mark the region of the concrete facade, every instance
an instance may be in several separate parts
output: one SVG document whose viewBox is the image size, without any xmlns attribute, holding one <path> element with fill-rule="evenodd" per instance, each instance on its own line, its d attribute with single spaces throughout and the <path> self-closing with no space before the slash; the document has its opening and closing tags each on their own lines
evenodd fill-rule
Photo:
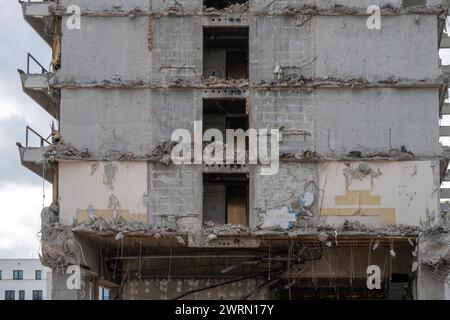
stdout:
<svg viewBox="0 0 450 320">
<path fill-rule="evenodd" d="M 282 262 L 279 272 L 284 274 L 292 238 L 307 251 L 316 243 L 340 256 L 334 267 L 341 278 L 365 281 L 367 260 L 359 262 L 357 275 L 343 268 L 353 249 L 363 251 L 379 237 L 388 257 L 379 256 L 379 264 L 396 256 L 388 251 L 396 244 L 413 248 L 400 250 L 393 268 L 409 278 L 409 287 L 414 287 L 418 276 L 409 264 L 417 261 L 410 255 L 418 241 L 418 230 L 424 221 L 438 222 L 441 148 L 439 141 L 439 106 L 445 86 L 438 54 L 444 1 L 422 1 L 418 7 L 410 7 L 409 1 L 309 0 L 287 1 L 254 0 L 234 11 L 205 9 L 202 1 L 122 0 L 106 1 L 62 0 L 50 10 L 62 27 L 60 37 L 61 66 L 54 74 L 51 85 L 60 95 L 59 142 L 48 148 L 47 159 L 55 171 L 53 176 L 58 214 L 46 239 L 52 247 L 52 232 L 68 232 L 68 238 L 87 238 L 86 246 L 67 248 L 50 257 L 69 255 L 76 260 L 86 250 L 94 258 L 77 262 L 89 271 L 90 282 L 115 289 L 124 280 L 124 290 L 119 299 L 169 299 L 168 291 L 184 292 L 230 279 L 220 271 L 229 267 L 228 262 L 216 261 L 218 280 L 202 279 L 201 272 L 175 273 L 168 280 L 130 278 L 116 252 L 128 247 L 132 259 L 162 255 L 182 255 L 182 250 L 200 250 L 200 255 L 246 257 L 273 248 Z M 204 120 L 206 116 L 227 118 L 221 124 L 234 126 L 240 116 L 250 129 L 278 129 L 281 134 L 279 171 L 273 176 L 261 175 L 262 165 L 233 166 L 175 165 L 169 161 L 171 135 L 175 129 L 187 129 L 194 134 L 194 121 Z M 209 44 L 221 46 L 203 35 L 209 29 L 230 32 L 229 45 L 236 43 L 234 51 L 245 52 L 242 42 L 248 41 L 248 79 L 224 79 L 233 58 Z M 193 298 L 236 298 L 248 293 L 255 298 L 278 297 L 262 278 L 243 279 L 242 288 L 206 290 Z M 220 181 L 224 205 L 216 212 L 228 212 L 217 225 L 206 220 L 205 208 L 214 207 L 214 201 L 205 201 L 205 184 Z M 231 101 L 237 98 L 246 99 L 245 114 L 206 114 L 205 99 Z M 381 29 L 370 30 L 366 24 L 370 4 L 381 6 Z M 69 4 L 81 7 L 81 29 L 70 29 L 65 26 L 73 18 L 63 14 Z M 231 222 L 245 210 L 247 225 L 239 226 Z M 300 269 L 308 269 L 316 258 L 307 253 Z M 62 288 L 62 298 L 96 297 L 96 293 L 73 296 Z M 410 298 L 433 298 L 424 291 L 420 294 L 414 292 Z M 170 268 L 183 269 L 182 262 L 170 260 Z M 383 287 L 389 287 L 390 274 L 383 274 Z M 258 266 L 272 266 L 263 255 Z M 298 288 L 298 297 L 307 296 L 303 288 Z M 209 77 L 213 68 L 221 71 L 214 77 Z M 250 261 L 236 260 L 240 268 Z M 287 229 L 278 227 L 294 219 Z M 241 252 L 222 251 L 225 246 Z M 323 280 L 329 276 L 325 271 L 318 277 Z M 63 285 L 63 276 L 54 286 Z"/>
</svg>

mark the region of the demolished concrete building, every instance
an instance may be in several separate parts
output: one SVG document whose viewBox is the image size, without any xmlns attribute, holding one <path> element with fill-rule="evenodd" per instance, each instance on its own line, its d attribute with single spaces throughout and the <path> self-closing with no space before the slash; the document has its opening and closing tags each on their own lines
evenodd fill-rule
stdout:
<svg viewBox="0 0 450 320">
<path fill-rule="evenodd" d="M 97 299 L 99 287 L 109 288 L 113 299 L 445 299 L 449 267 L 448 229 L 440 209 L 440 184 L 448 162 L 439 143 L 439 120 L 447 94 L 447 75 L 442 71 L 438 53 L 448 10 L 445 0 L 291 0 L 210 1 L 116 0 L 57 0 L 40 2 L 21 2 L 25 19 L 53 49 L 52 70 L 36 74 L 21 72 L 23 90 L 58 121 L 50 142 L 42 137 L 40 147 L 18 144 L 23 165 L 53 184 L 53 204 L 42 212 L 42 262 L 54 270 L 52 299 Z M 279 171 L 273 175 L 260 174 L 265 164 L 173 164 L 171 134 L 179 128 L 194 131 L 195 121 L 203 121 L 203 129 L 279 129 Z M 78 266 L 81 271 L 80 287 L 68 288 L 69 266 Z M 368 27 L 371 5 L 378 6 L 381 17 L 380 29 Z M 368 283 L 372 270 L 379 271 L 380 282 Z"/>
</svg>

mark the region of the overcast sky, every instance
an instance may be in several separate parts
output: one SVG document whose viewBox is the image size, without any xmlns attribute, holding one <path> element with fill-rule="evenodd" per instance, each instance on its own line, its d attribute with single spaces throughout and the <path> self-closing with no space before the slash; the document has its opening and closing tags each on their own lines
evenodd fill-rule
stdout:
<svg viewBox="0 0 450 320">
<path fill-rule="evenodd" d="M 50 125 L 53 119 L 37 104 L 22 92 L 20 81 L 17 69 L 26 69 L 26 56 L 28 51 L 46 67 L 50 64 L 51 49 L 23 19 L 21 8 L 17 0 L 0 0 L 0 209 L 0 258 L 37 258 L 39 249 L 38 233 L 40 229 L 40 215 L 43 205 L 43 183 L 41 178 L 20 165 L 19 155 L 16 145 L 18 141 L 24 143 L 25 139 L 25 126 L 29 125 L 44 136 L 48 136 L 50 132 Z M 46 206 L 51 202 L 51 187 L 45 183 Z M 450 64 L 450 54 L 441 55 L 444 64 Z M 450 125 L 450 121 L 446 119 L 441 124 Z"/>
<path fill-rule="evenodd" d="M 24 167 L 20 165 L 19 154 L 15 142 L 25 142 L 25 126 L 29 125 L 44 136 L 48 136 L 52 119 L 46 112 L 22 91 L 17 69 L 26 69 L 26 58 L 28 51 L 32 54 L 45 66 L 49 65 L 51 54 L 51 49 L 23 19 L 21 8 L 17 0 L 0 0 L 0 258 L 37 258 L 39 249 L 38 233 L 40 229 L 40 214 L 43 204 L 43 194 L 42 179 Z M 51 202 L 51 190 L 46 183 L 46 203 Z"/>
</svg>

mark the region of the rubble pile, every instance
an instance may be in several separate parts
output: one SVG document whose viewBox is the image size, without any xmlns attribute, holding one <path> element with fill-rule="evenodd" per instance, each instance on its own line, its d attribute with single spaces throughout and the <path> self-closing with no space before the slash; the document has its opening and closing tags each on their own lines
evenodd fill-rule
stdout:
<svg viewBox="0 0 450 320">
<path fill-rule="evenodd" d="M 166 141 L 157 146 L 151 153 L 150 156 L 153 160 L 156 160 L 166 165 L 168 165 L 172 162 L 171 158 L 171 154 L 172 150 L 178 143 L 176 142 Z"/>
<path fill-rule="evenodd" d="M 116 234 L 120 233 L 125 234 L 137 234 L 141 233 L 150 234 L 154 234 L 164 232 L 162 231 L 156 231 L 150 226 L 145 223 L 137 221 L 126 221 L 120 216 L 110 221 L 108 221 L 100 217 L 93 218 L 86 222 L 81 223 L 73 227 L 72 231 L 80 230 Z"/>
<path fill-rule="evenodd" d="M 419 248 L 420 256 L 420 263 L 425 266 L 432 268 L 439 278 L 446 279 L 450 272 L 450 230 L 448 226 L 436 225 L 425 230 L 424 230 L 421 236 Z"/>
<path fill-rule="evenodd" d="M 298 160 L 311 161 L 315 161 L 320 160 L 320 156 L 317 152 L 310 150 L 305 150 L 307 151 L 295 153 L 288 151 L 280 151 L 280 159 L 287 160 Z"/>
<path fill-rule="evenodd" d="M 359 8 L 351 7 L 340 4 L 336 4 L 325 7 L 319 7 L 316 5 L 304 4 L 304 5 L 295 7 L 291 6 L 287 6 L 283 9 L 276 12 L 279 14 L 286 15 L 296 15 L 300 14 L 305 15 L 334 15 L 338 14 L 345 15 L 367 15 L 367 12 L 365 8 Z M 441 5 L 431 6 L 414 6 L 406 8 L 395 7 L 390 4 L 386 4 L 380 7 L 380 11 L 382 15 L 391 15 L 419 13 L 439 13 L 445 10 L 445 7 Z M 259 14 L 267 14 L 267 12 L 259 12 Z"/>
<path fill-rule="evenodd" d="M 210 235 L 225 236 L 249 236 L 251 233 L 249 228 L 241 225 L 226 224 L 226 225 L 217 224 L 213 222 L 206 222 L 204 226 L 203 232 L 206 237 L 211 238 L 213 237 Z"/>
<path fill-rule="evenodd" d="M 210 76 L 210 77 L 206 79 L 203 81 L 203 85 L 206 87 L 245 87 L 249 85 L 249 84 L 248 80 L 244 79 L 224 79 L 218 78 L 214 76 Z"/>
<path fill-rule="evenodd" d="M 229 6 L 220 10 L 213 7 L 208 7 L 204 6 L 203 8 L 205 13 L 208 14 L 232 13 L 241 13 L 248 12 L 249 10 L 249 2 L 247 2 L 240 4 L 241 3 L 232 4 Z"/>
<path fill-rule="evenodd" d="M 341 226 L 336 227 L 328 225 L 322 224 L 317 225 L 317 232 L 322 232 L 333 233 L 338 232 L 338 234 L 342 233 L 351 234 L 366 234 L 370 235 L 401 236 L 418 236 L 420 232 L 420 228 L 419 227 L 404 225 L 389 225 L 381 227 L 371 227 L 364 225 L 357 221 L 350 221 L 346 220 Z"/>
<path fill-rule="evenodd" d="M 59 143 L 50 145 L 47 147 L 44 153 L 44 158 L 48 161 L 55 161 L 59 159 L 66 160 L 84 160 L 92 157 L 87 149 L 78 150 L 70 145 L 60 141 Z"/>
</svg>

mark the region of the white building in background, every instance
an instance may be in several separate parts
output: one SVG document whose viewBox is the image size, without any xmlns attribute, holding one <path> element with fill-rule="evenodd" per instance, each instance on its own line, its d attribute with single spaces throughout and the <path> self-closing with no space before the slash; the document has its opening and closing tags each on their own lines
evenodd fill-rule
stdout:
<svg viewBox="0 0 450 320">
<path fill-rule="evenodd" d="M 42 265 L 39 259 L 0 259 L 0 300 L 51 300 L 50 290 L 46 289 L 51 282 L 51 269 L 48 268 Z"/>
</svg>

